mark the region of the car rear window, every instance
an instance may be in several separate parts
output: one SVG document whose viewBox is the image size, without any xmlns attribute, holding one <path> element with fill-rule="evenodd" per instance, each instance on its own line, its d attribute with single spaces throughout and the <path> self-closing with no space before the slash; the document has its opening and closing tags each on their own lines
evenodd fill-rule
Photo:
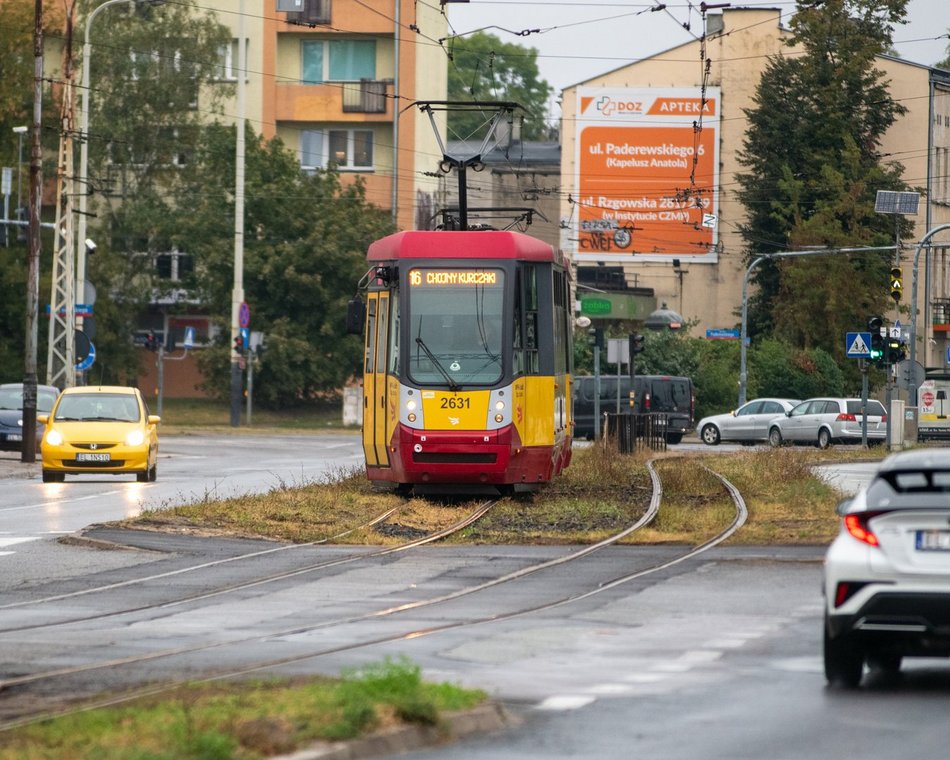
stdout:
<svg viewBox="0 0 950 760">
<path fill-rule="evenodd" d="M 877 509 L 948 508 L 947 494 L 950 494 L 950 470 L 897 470 L 879 474 L 870 483 L 866 498 L 867 508 L 872 510 Z"/>
<path fill-rule="evenodd" d="M 866 406 L 868 416 L 885 416 L 885 407 L 878 401 L 869 399 Z M 854 415 L 861 415 L 861 400 L 849 400 L 847 403 L 847 413 Z"/>
</svg>

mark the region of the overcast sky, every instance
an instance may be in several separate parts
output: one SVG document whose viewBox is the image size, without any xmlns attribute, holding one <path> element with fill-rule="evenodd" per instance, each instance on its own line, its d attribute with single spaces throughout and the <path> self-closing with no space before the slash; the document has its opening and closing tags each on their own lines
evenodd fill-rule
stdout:
<svg viewBox="0 0 950 760">
<path fill-rule="evenodd" d="M 505 41 L 536 48 L 541 76 L 559 92 L 566 87 L 634 60 L 647 57 L 693 39 L 682 25 L 688 23 L 697 34 L 701 25 L 699 11 L 690 9 L 687 0 L 670 0 L 666 11 L 637 13 L 654 4 L 647 0 L 593 0 L 586 2 L 559 0 L 472 0 L 468 3 L 447 4 L 449 21 L 455 34 L 461 34 L 493 25 L 501 28 L 485 29 Z M 946 56 L 950 23 L 950 0 L 909 0 L 908 24 L 896 28 L 894 35 L 895 46 L 902 57 L 910 61 L 930 65 Z M 787 25 L 788 15 L 796 3 L 786 0 L 735 2 L 733 7 L 779 7 L 783 9 L 783 23 Z M 510 33 L 539 28 L 542 32 L 521 36 Z M 699 8 L 698 0 L 691 7 Z"/>
</svg>

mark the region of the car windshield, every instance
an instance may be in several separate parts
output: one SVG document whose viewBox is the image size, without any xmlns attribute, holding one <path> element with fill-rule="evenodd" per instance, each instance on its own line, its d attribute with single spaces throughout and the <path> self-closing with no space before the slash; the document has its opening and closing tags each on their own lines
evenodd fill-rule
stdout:
<svg viewBox="0 0 950 760">
<path fill-rule="evenodd" d="M 898 509 L 931 508 L 950 509 L 950 471 L 944 470 L 919 469 L 897 470 L 881 473 L 869 484 L 866 499 L 867 508 L 871 510 L 882 509 Z"/>
<path fill-rule="evenodd" d="M 135 397 L 129 394 L 87 393 L 63 395 L 56 410 L 54 419 L 58 421 L 95 421 L 118 422 L 137 422 L 140 418 L 139 407 Z"/>
<path fill-rule="evenodd" d="M 504 272 L 499 269 L 414 269 L 409 272 L 409 375 L 419 384 L 486 385 L 500 381 L 502 374 L 502 316 L 504 305 Z"/>
<path fill-rule="evenodd" d="M 23 404 L 23 396 L 21 387 L 11 388 L 0 389 L 0 410 L 22 410 Z M 39 413 L 48 413 L 50 412 L 57 397 L 57 393 L 38 388 L 37 393 L 36 409 Z"/>
</svg>

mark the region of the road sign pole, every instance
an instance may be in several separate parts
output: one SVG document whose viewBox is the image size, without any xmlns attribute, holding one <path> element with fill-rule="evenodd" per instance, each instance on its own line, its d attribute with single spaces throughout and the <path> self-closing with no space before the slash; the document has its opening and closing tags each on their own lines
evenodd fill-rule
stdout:
<svg viewBox="0 0 950 760">
<path fill-rule="evenodd" d="M 868 362 L 862 359 L 860 363 L 862 378 L 861 413 L 862 411 L 862 447 L 866 449 L 868 447 L 867 432 L 867 406 L 869 391 L 869 366 Z"/>
</svg>

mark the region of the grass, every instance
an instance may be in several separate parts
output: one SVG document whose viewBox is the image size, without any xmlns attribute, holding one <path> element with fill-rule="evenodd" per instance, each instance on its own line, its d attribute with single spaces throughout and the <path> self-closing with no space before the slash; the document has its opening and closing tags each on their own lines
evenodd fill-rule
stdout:
<svg viewBox="0 0 950 760">
<path fill-rule="evenodd" d="M 425 683 L 418 667 L 403 657 L 344 672 L 342 679 L 276 679 L 234 683 L 221 681 L 185 685 L 168 694 L 146 698 L 118 706 L 75 713 L 0 734 L 0 760 L 88 758 L 103 760 L 250 760 L 294 751 L 318 741 L 352 740 L 379 728 L 413 724 L 438 727 L 442 712 L 467 709 L 486 701 L 486 693 L 446 683 Z"/>
<path fill-rule="evenodd" d="M 252 426 L 246 425 L 246 403 L 242 401 L 241 407 L 240 426 L 235 428 L 230 427 L 230 402 L 195 398 L 163 398 L 160 433 L 177 435 L 226 429 L 230 432 L 264 432 L 269 430 L 284 432 L 350 431 L 358 434 L 358 427 L 344 427 L 342 420 L 342 401 L 336 398 L 315 400 L 309 403 L 272 410 L 256 407 L 252 409 Z M 157 413 L 155 399 L 148 399 L 153 413 Z"/>
</svg>

